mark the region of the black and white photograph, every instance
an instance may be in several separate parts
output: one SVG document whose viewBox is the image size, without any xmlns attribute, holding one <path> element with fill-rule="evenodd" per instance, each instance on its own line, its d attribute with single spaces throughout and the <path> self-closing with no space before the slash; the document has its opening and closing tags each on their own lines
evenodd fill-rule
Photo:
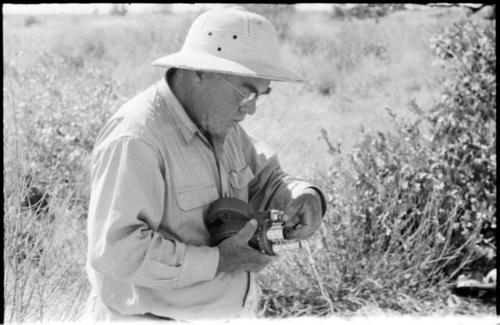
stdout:
<svg viewBox="0 0 500 325">
<path fill-rule="evenodd" d="M 496 298 L 496 198 L 496 4 L 489 3 L 3 3 L 3 54 L 4 324 L 43 323 L 131 323 L 170 322 L 196 324 L 487 324 L 500 321 Z"/>
</svg>

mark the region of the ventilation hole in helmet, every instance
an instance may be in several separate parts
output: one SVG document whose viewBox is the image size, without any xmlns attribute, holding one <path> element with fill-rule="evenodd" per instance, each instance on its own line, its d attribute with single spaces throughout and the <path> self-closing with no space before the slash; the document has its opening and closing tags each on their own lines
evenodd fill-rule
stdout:
<svg viewBox="0 0 500 325">
<path fill-rule="evenodd" d="M 233 39 L 237 39 L 237 35 L 233 35 Z"/>
<path fill-rule="evenodd" d="M 218 46 L 217 51 L 221 51 L 221 47 L 219 47 Z"/>
<path fill-rule="evenodd" d="M 209 32 L 208 35 L 211 36 L 212 34 L 212 32 Z"/>
</svg>

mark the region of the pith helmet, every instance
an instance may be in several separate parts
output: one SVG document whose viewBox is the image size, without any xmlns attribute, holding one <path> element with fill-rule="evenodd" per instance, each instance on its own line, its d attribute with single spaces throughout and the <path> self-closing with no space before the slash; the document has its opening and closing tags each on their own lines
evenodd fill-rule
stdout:
<svg viewBox="0 0 500 325">
<path fill-rule="evenodd" d="M 193 23 L 185 39 L 182 49 L 178 52 L 165 56 L 153 62 L 153 65 L 170 68 L 174 67 L 186 69 L 215 72 L 241 76 L 245 76 L 277 81 L 283 81 L 296 82 L 303 81 L 303 78 L 296 73 L 284 67 L 280 55 L 278 37 L 274 27 L 267 19 L 260 15 L 238 8 L 228 8 L 210 10 L 200 15 Z"/>
</svg>

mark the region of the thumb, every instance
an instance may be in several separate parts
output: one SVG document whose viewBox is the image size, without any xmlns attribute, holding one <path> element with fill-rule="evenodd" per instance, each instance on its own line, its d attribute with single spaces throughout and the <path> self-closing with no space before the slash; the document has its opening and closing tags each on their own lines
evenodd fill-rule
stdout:
<svg viewBox="0 0 500 325">
<path fill-rule="evenodd" d="M 234 237 L 237 243 L 244 244 L 245 244 L 251 239 L 257 228 L 257 222 L 254 218 L 247 223 L 245 225 Z"/>
</svg>

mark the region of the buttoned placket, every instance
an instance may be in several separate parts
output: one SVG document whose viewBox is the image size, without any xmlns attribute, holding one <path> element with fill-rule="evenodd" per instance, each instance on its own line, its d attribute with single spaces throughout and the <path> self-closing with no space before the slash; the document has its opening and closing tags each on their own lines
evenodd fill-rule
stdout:
<svg viewBox="0 0 500 325">
<path fill-rule="evenodd" d="M 224 154 L 223 147 L 219 148 L 222 150 L 218 150 L 215 146 L 214 148 L 214 153 L 219 173 L 221 188 L 222 197 L 225 198 L 229 197 L 228 182 L 227 174 L 226 172 L 223 157 L 224 159 Z"/>
<path fill-rule="evenodd" d="M 224 165 L 223 161 L 224 153 L 223 146 L 224 148 L 223 142 L 215 146 L 207 139 L 199 129 L 194 131 L 197 136 L 204 144 L 213 154 L 215 161 L 220 185 L 218 190 L 222 198 L 223 197 L 229 197 L 228 180 L 227 174 Z M 186 130 L 195 128 L 190 119 L 185 115 L 184 110 L 171 91 L 166 80 L 161 80 L 158 84 L 157 88 L 160 94 L 164 94 L 163 99 L 170 98 L 174 101 L 173 105 L 178 109 L 178 113 L 186 116 L 183 118 L 178 114 L 176 118 L 180 120 L 180 124 L 188 125 L 189 124 L 193 126 L 182 130 Z M 189 137 L 189 135 L 185 135 L 185 137 Z M 190 131 L 187 131 L 186 134 Z"/>
<path fill-rule="evenodd" d="M 219 192 L 222 198 L 225 198 L 229 197 L 228 179 L 224 162 L 224 147 L 223 143 L 216 142 L 213 144 L 202 134 L 198 131 L 197 133 L 204 143 L 212 153 L 214 157 L 218 173 L 219 179 Z"/>
</svg>

